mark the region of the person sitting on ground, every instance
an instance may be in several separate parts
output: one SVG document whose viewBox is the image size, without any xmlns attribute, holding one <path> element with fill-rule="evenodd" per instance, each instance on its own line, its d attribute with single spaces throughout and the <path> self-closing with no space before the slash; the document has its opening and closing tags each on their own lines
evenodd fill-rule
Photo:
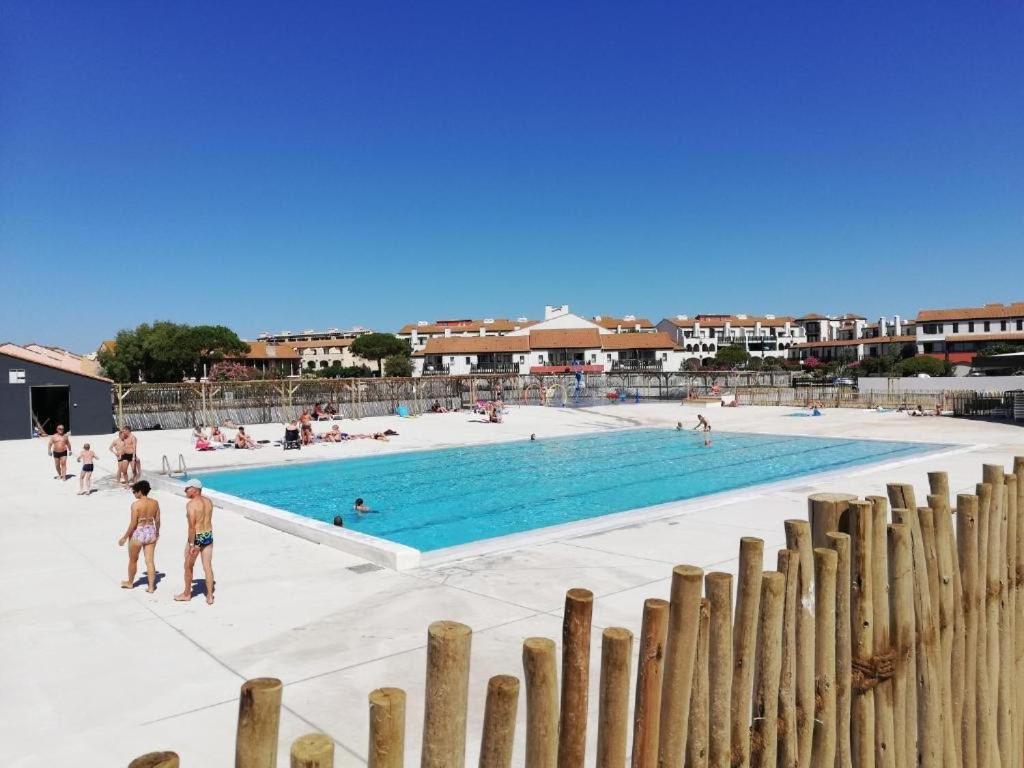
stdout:
<svg viewBox="0 0 1024 768">
<path fill-rule="evenodd" d="M 371 513 L 373 510 L 367 506 L 362 498 L 357 498 L 354 503 L 353 510 L 360 514 Z"/>
<path fill-rule="evenodd" d="M 343 440 L 339 425 L 334 424 L 329 431 L 325 432 L 322 439 L 326 442 L 338 443 Z"/>
<path fill-rule="evenodd" d="M 435 413 L 446 413 L 449 411 L 436 399 L 430 407 L 430 412 Z"/>
<path fill-rule="evenodd" d="M 385 442 L 389 442 L 389 439 L 384 432 L 377 432 L 372 434 L 372 439 Z"/>
<path fill-rule="evenodd" d="M 313 421 L 319 421 L 323 417 L 324 413 L 319 402 L 316 402 L 314 406 L 311 416 Z"/>
<path fill-rule="evenodd" d="M 258 445 L 245 431 L 245 427 L 239 426 L 235 439 L 235 449 L 257 449 Z"/>
<path fill-rule="evenodd" d="M 324 409 L 324 413 L 330 416 L 333 416 L 337 414 L 334 404 L 329 402 Z"/>
<path fill-rule="evenodd" d="M 209 440 L 210 443 L 220 443 L 222 444 L 227 442 L 218 425 L 211 428 Z"/>
</svg>

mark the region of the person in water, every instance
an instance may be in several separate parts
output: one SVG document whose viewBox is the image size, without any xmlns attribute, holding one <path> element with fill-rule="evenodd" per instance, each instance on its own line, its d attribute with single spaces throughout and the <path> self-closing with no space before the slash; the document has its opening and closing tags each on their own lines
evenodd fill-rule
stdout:
<svg viewBox="0 0 1024 768">
<path fill-rule="evenodd" d="M 357 498 L 354 503 L 353 510 L 361 514 L 372 512 L 373 510 L 367 506 L 362 498 Z"/>
<path fill-rule="evenodd" d="M 202 482 L 197 479 L 191 479 L 185 485 L 185 493 L 188 500 L 186 507 L 188 532 L 184 557 L 184 591 L 174 597 L 175 601 L 189 601 L 192 597 L 192 576 L 196 560 L 201 558 L 205 580 L 206 602 L 211 605 L 214 603 L 214 590 L 215 586 L 212 562 L 213 552 L 213 542 L 212 519 L 213 503 L 202 494 Z"/>
<path fill-rule="evenodd" d="M 131 489 L 135 499 L 131 506 L 131 516 L 128 528 L 118 542 L 120 547 L 129 541 L 128 560 L 128 580 L 121 582 L 121 588 L 130 589 L 134 586 L 140 550 L 144 553 L 146 565 L 148 587 L 146 591 L 151 594 L 156 590 L 155 547 L 159 537 L 160 525 L 160 508 L 158 502 L 149 498 L 150 484 L 144 480 L 132 484 Z"/>
<path fill-rule="evenodd" d="M 82 464 L 80 475 L 80 487 L 78 495 L 87 495 L 91 494 L 91 481 L 95 460 L 98 458 L 96 453 L 91 448 L 89 443 L 85 443 L 83 449 L 77 457 L 77 461 Z"/>
</svg>

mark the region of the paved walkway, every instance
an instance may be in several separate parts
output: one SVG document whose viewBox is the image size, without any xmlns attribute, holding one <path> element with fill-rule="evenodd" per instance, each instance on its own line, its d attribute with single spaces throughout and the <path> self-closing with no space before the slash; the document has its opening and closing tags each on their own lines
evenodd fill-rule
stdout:
<svg viewBox="0 0 1024 768">
<path fill-rule="evenodd" d="M 858 469 L 844 477 L 783 490 L 737 492 L 728 503 L 651 522 L 404 573 L 389 571 L 223 511 L 215 514 L 218 600 L 211 608 L 200 597 L 186 605 L 171 601 L 182 585 L 181 552 L 185 537 L 183 498 L 155 493 L 163 508 L 164 529 L 156 560 L 162 577 L 156 595 L 118 589 L 127 555 L 115 545 L 128 521 L 129 495 L 104 478 L 90 498 L 74 496 L 76 481 L 56 482 L 41 440 L 0 443 L 5 488 L 0 493 L 1 649 L 0 741 L 6 766 L 123 765 L 146 750 L 175 749 L 186 766 L 231 765 L 239 685 L 250 676 L 276 676 L 286 681 L 279 764 L 287 765 L 287 745 L 299 734 L 322 729 L 337 741 L 337 766 L 365 765 L 368 691 L 390 684 L 408 690 L 408 765 L 418 763 L 426 626 L 440 617 L 461 621 L 474 628 L 469 733 L 472 765 L 479 733 L 487 677 L 500 673 L 520 674 L 521 640 L 531 635 L 559 638 L 561 602 L 567 587 L 588 587 L 596 593 L 592 681 L 597 682 L 601 628 L 618 624 L 637 631 L 644 597 L 667 597 L 671 565 L 688 562 L 710 569 L 734 570 L 739 537 L 753 534 L 765 539 L 767 568 L 783 542 L 782 520 L 805 515 L 806 494 L 824 489 L 879 494 L 887 481 L 913 482 L 924 494 L 927 470 L 948 470 L 953 492 L 970 490 L 980 478 L 982 462 L 1006 463 L 1024 452 L 1024 428 L 978 422 L 843 410 L 815 419 L 785 418 L 792 409 L 711 409 L 706 411 L 717 429 L 887 438 L 963 444 L 963 451 L 911 461 L 893 469 Z M 472 424 L 463 413 L 408 419 L 382 418 L 344 425 L 348 432 L 398 428 L 400 437 L 387 444 L 364 441 L 303 451 L 303 458 L 337 456 L 568 433 L 643 425 L 693 424 L 697 408 L 664 405 L 608 406 L 587 411 L 517 408 L 503 425 Z M 284 460 L 281 451 L 189 453 L 186 432 L 140 433 L 140 451 L 150 469 L 181 451 L 193 465 Z M 255 427 L 255 437 L 277 437 L 281 427 Z M 102 453 L 111 437 L 95 438 Z"/>
</svg>

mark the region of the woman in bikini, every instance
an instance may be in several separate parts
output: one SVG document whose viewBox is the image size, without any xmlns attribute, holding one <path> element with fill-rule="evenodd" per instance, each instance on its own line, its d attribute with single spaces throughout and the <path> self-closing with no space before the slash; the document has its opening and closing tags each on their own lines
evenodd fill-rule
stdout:
<svg viewBox="0 0 1024 768">
<path fill-rule="evenodd" d="M 121 582 L 121 588 L 130 589 L 134 587 L 139 552 L 143 551 L 146 564 L 148 587 L 146 591 L 150 593 L 155 592 L 156 580 L 155 557 L 155 548 L 160 529 L 160 508 L 158 502 L 147 497 L 151 489 L 148 481 L 143 480 L 132 484 L 131 489 L 136 500 L 132 503 L 130 523 L 125 533 L 119 540 L 119 546 L 123 546 L 129 541 L 128 564 L 128 580 Z"/>
</svg>

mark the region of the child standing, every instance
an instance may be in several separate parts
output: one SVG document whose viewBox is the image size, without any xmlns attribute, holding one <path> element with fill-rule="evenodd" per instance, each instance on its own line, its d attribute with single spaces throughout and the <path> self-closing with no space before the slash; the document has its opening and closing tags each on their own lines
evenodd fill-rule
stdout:
<svg viewBox="0 0 1024 768">
<path fill-rule="evenodd" d="M 82 463 L 80 475 L 79 491 L 77 495 L 89 495 L 91 492 L 91 479 L 94 467 L 94 462 L 98 455 L 91 448 L 89 443 L 85 443 L 77 458 L 78 462 Z"/>
</svg>

